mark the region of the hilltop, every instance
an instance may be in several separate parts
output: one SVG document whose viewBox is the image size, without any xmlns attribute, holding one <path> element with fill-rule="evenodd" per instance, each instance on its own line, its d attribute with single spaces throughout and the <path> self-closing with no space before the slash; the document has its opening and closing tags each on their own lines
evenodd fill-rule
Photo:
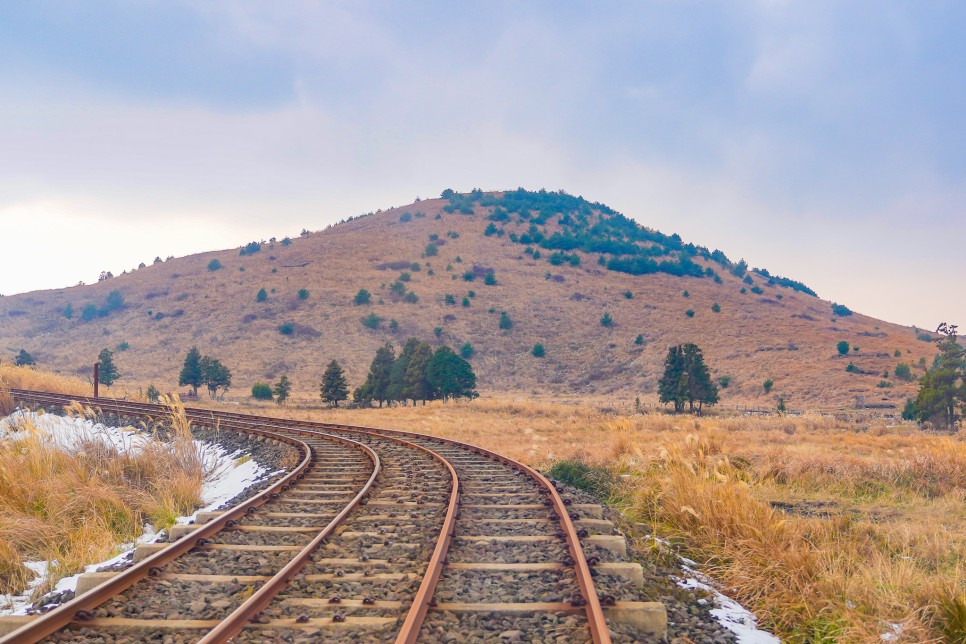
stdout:
<svg viewBox="0 0 966 644">
<path fill-rule="evenodd" d="M 645 227 L 606 206 L 562 193 L 517 191 L 501 193 L 443 193 L 442 197 L 349 219 L 317 232 L 304 231 L 301 237 L 255 241 L 246 246 L 160 261 L 92 284 L 0 298 L 0 347 L 11 357 L 23 347 L 45 368 L 66 374 L 87 374 L 102 347 L 112 348 L 126 387 L 155 383 L 161 390 L 175 390 L 181 362 L 190 345 L 224 361 L 234 372 L 232 395 L 245 395 L 253 384 L 287 374 L 301 395 L 314 396 L 326 363 L 334 357 L 344 363 L 353 388 L 361 382 L 376 348 L 388 340 L 399 346 L 410 336 L 459 348 L 469 342 L 481 391 L 573 397 L 615 395 L 653 401 L 668 345 L 691 341 L 701 346 L 715 378 L 729 378 L 721 403 L 773 407 L 780 394 L 790 407 L 900 406 L 916 384 L 896 378 L 893 368 L 901 362 L 911 365 L 914 379 L 935 353 L 926 333 L 858 314 L 820 298 L 802 281 L 775 275 L 727 255 Z M 360 288 L 372 294 L 368 303 L 356 303 Z M 546 349 L 543 358 L 531 354 L 536 342 Z M 841 355 L 836 347 L 844 340 L 849 354 Z M 503 311 L 513 326 L 500 328 Z"/>
</svg>

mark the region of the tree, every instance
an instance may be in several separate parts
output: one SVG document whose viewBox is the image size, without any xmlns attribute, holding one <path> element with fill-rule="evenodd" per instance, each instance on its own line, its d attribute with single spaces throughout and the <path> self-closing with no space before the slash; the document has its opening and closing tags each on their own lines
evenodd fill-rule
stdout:
<svg viewBox="0 0 966 644">
<path fill-rule="evenodd" d="M 491 270 L 485 274 L 484 281 L 484 285 L 496 285 L 497 283 L 494 272 Z"/>
<path fill-rule="evenodd" d="M 256 298 L 257 302 L 264 302 L 267 300 L 268 296 L 267 292 L 265 288 L 261 288 L 257 293 Z"/>
<path fill-rule="evenodd" d="M 838 342 L 836 346 L 837 350 L 840 355 L 848 355 L 850 348 L 850 344 L 847 340 L 843 340 Z"/>
<path fill-rule="evenodd" d="M 603 316 L 602 316 L 600 320 L 600 324 L 605 327 L 610 327 L 613 323 L 613 319 L 609 313 L 610 312 L 605 312 Z"/>
<path fill-rule="evenodd" d="M 63 313 L 64 317 L 69 320 L 73 318 L 73 307 L 69 302 L 64 308 Z"/>
<path fill-rule="evenodd" d="M 186 355 L 179 377 L 179 386 L 188 386 L 192 387 L 192 394 L 197 397 L 197 391 L 203 382 L 203 373 L 201 367 L 201 355 L 196 346 L 193 346 Z"/>
<path fill-rule="evenodd" d="M 283 404 L 290 394 L 291 390 L 291 383 L 286 375 L 282 375 L 277 383 L 275 384 L 273 392 L 275 396 L 276 402 L 279 405 Z"/>
<path fill-rule="evenodd" d="M 251 389 L 251 397 L 257 400 L 272 400 L 273 396 L 272 387 L 268 384 L 260 382 L 256 382 Z"/>
<path fill-rule="evenodd" d="M 387 396 L 389 400 L 398 401 L 404 401 L 409 397 L 406 388 L 406 372 L 413 354 L 415 352 L 419 342 L 416 338 L 409 338 L 404 345 L 403 349 L 394 362 L 390 370 L 390 383 L 387 392 Z"/>
<path fill-rule="evenodd" d="M 920 423 L 928 421 L 940 427 L 951 428 L 955 426 L 960 417 L 960 412 L 966 403 L 966 350 L 957 342 L 957 326 L 943 323 L 937 329 L 939 337 L 934 340 L 939 351 L 934 363 L 920 381 L 920 388 L 914 402 L 915 416 Z"/>
<path fill-rule="evenodd" d="M 428 380 L 428 369 L 434 355 L 431 347 L 426 342 L 420 342 L 414 348 L 409 358 L 404 377 L 404 387 L 405 397 L 413 400 L 414 406 L 417 400 L 421 400 L 425 406 L 426 399 L 433 399 L 433 390 Z"/>
<path fill-rule="evenodd" d="M 536 343 L 533 347 L 531 352 L 534 357 L 542 358 L 545 354 L 545 346 L 541 343 Z"/>
<path fill-rule="evenodd" d="M 115 381 L 121 377 L 116 366 L 113 362 L 113 352 L 105 348 L 98 355 L 99 371 L 98 380 L 100 384 L 111 386 Z"/>
<path fill-rule="evenodd" d="M 152 403 L 157 403 L 162 393 L 152 384 L 148 386 L 145 392 L 145 395 L 148 401 Z"/>
<path fill-rule="evenodd" d="M 389 400 L 389 390 L 391 382 L 391 371 L 396 358 L 392 343 L 388 342 L 377 350 L 372 362 L 365 382 L 355 391 L 354 398 L 359 402 L 368 402 L 374 400 L 378 401 L 380 407 Z"/>
<path fill-rule="evenodd" d="M 339 363 L 333 359 L 328 365 L 323 375 L 322 382 L 320 386 L 320 393 L 323 401 L 338 407 L 339 401 L 348 399 L 348 384 L 344 375 L 343 369 Z"/>
<path fill-rule="evenodd" d="M 36 364 L 34 359 L 25 349 L 21 349 L 15 359 L 15 366 L 31 366 Z"/>
<path fill-rule="evenodd" d="M 694 411 L 695 402 L 698 406 L 696 410 L 700 413 L 704 404 L 713 405 L 718 402 L 718 387 L 713 383 L 699 347 L 692 343 L 670 347 L 665 361 L 665 370 L 659 382 L 659 398 L 662 403 L 673 403 L 675 412 L 683 411 L 686 402 L 690 411 Z"/>
<path fill-rule="evenodd" d="M 310 297 L 310 293 L 306 288 L 302 288 L 298 290 L 297 295 L 300 300 L 306 300 Z"/>
<path fill-rule="evenodd" d="M 897 379 L 905 381 L 911 381 L 912 377 L 911 368 L 909 364 L 903 362 L 899 362 L 894 369 L 894 373 Z"/>
<path fill-rule="evenodd" d="M 437 349 L 428 368 L 428 380 L 436 395 L 444 399 L 465 397 L 471 399 L 478 397 L 476 389 L 476 377 L 469 362 L 461 358 L 450 348 L 444 345 Z"/>
<path fill-rule="evenodd" d="M 219 270 L 223 267 L 220 261 L 216 257 L 207 264 L 207 269 L 212 272 Z"/>
<path fill-rule="evenodd" d="M 203 356 L 200 361 L 200 365 L 202 373 L 202 381 L 206 386 L 209 392 L 210 398 L 215 398 L 219 389 L 225 392 L 230 388 L 232 379 L 230 370 L 217 359 L 212 358 L 208 356 Z"/>
<path fill-rule="evenodd" d="M 769 393 L 772 389 L 774 384 L 772 379 L 768 378 L 770 379 L 766 379 L 763 383 L 763 388 L 765 392 L 765 393 Z"/>
<path fill-rule="evenodd" d="M 460 356 L 465 359 L 471 358 L 474 354 L 475 350 L 471 343 L 465 342 L 460 348 Z"/>
<path fill-rule="evenodd" d="M 508 330 L 512 328 L 513 323 L 506 311 L 501 312 L 501 316 L 499 322 L 499 328 L 504 330 Z"/>
<path fill-rule="evenodd" d="M 355 305 L 359 305 L 368 304 L 371 299 L 371 293 L 367 290 L 361 287 L 356 294 L 353 301 Z"/>
</svg>

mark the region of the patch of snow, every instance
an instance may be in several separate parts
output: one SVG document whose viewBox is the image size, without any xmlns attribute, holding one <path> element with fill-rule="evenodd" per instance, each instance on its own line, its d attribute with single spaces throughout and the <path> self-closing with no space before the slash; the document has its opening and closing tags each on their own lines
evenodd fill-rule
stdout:
<svg viewBox="0 0 966 644">
<path fill-rule="evenodd" d="M 888 623 L 887 621 L 886 625 L 889 629 L 889 632 L 883 633 L 880 635 L 881 641 L 890 642 L 898 641 L 903 627 L 902 623 Z"/>
<path fill-rule="evenodd" d="M 735 635 L 739 644 L 780 644 L 780 638 L 757 627 L 757 617 L 733 599 L 726 596 L 715 587 L 714 582 L 696 570 L 698 564 L 692 560 L 675 553 L 686 576 L 675 580 L 680 587 L 691 590 L 701 590 L 711 595 L 717 607 L 708 611 L 719 623 Z M 646 536 L 662 545 L 670 552 L 674 552 L 669 543 L 652 535 Z M 705 604 L 705 600 L 698 599 L 698 603 Z"/>
<path fill-rule="evenodd" d="M 151 440 L 150 436 L 130 428 L 108 427 L 85 419 L 65 417 L 52 414 L 16 412 L 0 420 L 0 439 L 14 439 L 23 435 L 22 421 L 26 421 L 44 432 L 44 439 L 65 449 L 75 449 L 83 442 L 93 439 L 106 441 L 123 450 L 136 450 Z M 213 510 L 252 486 L 284 470 L 271 471 L 251 459 L 242 459 L 245 454 L 242 450 L 230 453 L 218 444 L 194 441 L 203 454 L 210 473 L 202 485 L 202 500 L 206 505 L 190 516 L 176 517 L 176 523 L 186 524 L 194 520 L 198 512 Z M 28 588 L 20 595 L 0 595 L 0 615 L 23 615 L 34 602 L 31 598 L 34 589 L 46 580 L 51 562 L 23 562 L 36 576 L 28 584 Z M 157 541 L 164 533 L 158 532 L 149 524 L 145 524 L 141 535 L 133 542 L 121 544 L 117 547 L 118 554 L 107 560 L 86 566 L 84 572 L 93 572 L 101 567 L 113 565 L 129 557 L 136 546 Z M 75 590 L 80 574 L 60 579 L 51 593 Z"/>
</svg>

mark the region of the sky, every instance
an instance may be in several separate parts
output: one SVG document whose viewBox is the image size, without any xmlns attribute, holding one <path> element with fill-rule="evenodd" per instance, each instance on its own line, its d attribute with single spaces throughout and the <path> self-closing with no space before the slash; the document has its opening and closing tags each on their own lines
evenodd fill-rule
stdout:
<svg viewBox="0 0 966 644">
<path fill-rule="evenodd" d="M 179 256 L 320 229 L 345 217 L 439 195 L 442 190 L 559 189 L 607 204 L 642 223 L 808 284 L 822 297 L 889 321 L 934 329 L 941 320 L 965 325 L 966 157 L 966 2 L 647 0 L 595 2 L 343 2 L 11 1 L 0 3 L 0 294 L 94 282 L 101 271 L 117 273 L 158 257 Z"/>
</svg>

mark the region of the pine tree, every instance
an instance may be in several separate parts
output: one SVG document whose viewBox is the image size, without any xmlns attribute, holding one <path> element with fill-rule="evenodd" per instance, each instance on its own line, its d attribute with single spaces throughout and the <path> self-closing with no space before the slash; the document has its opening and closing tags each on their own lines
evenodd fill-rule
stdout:
<svg viewBox="0 0 966 644">
<path fill-rule="evenodd" d="M 291 383 L 286 375 L 282 375 L 279 380 L 275 385 L 273 391 L 277 404 L 280 405 L 288 398 L 291 391 Z"/>
<path fill-rule="evenodd" d="M 116 366 L 113 362 L 113 352 L 105 348 L 100 353 L 98 357 L 99 368 L 98 383 L 110 386 L 121 377 Z"/>
<path fill-rule="evenodd" d="M 323 379 L 320 388 L 321 398 L 326 402 L 338 407 L 339 401 L 348 399 L 348 384 L 344 375 L 344 371 L 337 361 L 333 359 L 328 365 L 323 375 Z"/>
<path fill-rule="evenodd" d="M 192 387 L 192 394 L 197 397 L 197 391 L 203 382 L 203 376 L 201 366 L 201 354 L 194 345 L 188 352 L 185 358 L 182 369 L 179 376 L 179 386 L 188 386 Z"/>
<path fill-rule="evenodd" d="M 391 382 L 391 372 L 395 359 L 395 352 L 392 344 L 388 342 L 377 350 L 365 382 L 355 392 L 354 397 L 358 403 L 367 403 L 373 400 L 379 401 L 380 408 L 384 402 L 389 400 L 389 390 Z"/>
<path fill-rule="evenodd" d="M 425 406 L 426 400 L 433 397 L 432 388 L 428 381 L 428 370 L 434 354 L 432 349 L 426 342 L 419 342 L 410 356 L 405 375 L 405 391 L 406 397 L 413 400 L 414 404 L 420 399 Z"/>
<path fill-rule="evenodd" d="M 932 367 L 922 378 L 919 391 L 913 404 L 914 414 L 919 422 L 929 421 L 941 427 L 948 428 L 954 427 L 960 416 L 960 412 L 966 403 L 966 350 L 957 342 L 957 326 L 942 323 L 937 330 L 940 335 L 935 341 L 939 352 Z"/>
<path fill-rule="evenodd" d="M 31 366 L 36 364 L 34 359 L 25 349 L 21 349 L 15 359 L 15 366 Z"/>
<path fill-rule="evenodd" d="M 406 342 L 402 351 L 393 364 L 390 370 L 390 382 L 387 393 L 389 400 L 405 402 L 410 397 L 407 388 L 406 377 L 406 373 L 413 355 L 419 345 L 419 341 L 415 338 L 410 338 Z"/>
<path fill-rule="evenodd" d="M 699 347 L 692 343 L 670 347 L 665 362 L 665 370 L 659 382 L 659 398 L 662 403 L 673 403 L 675 412 L 683 411 L 686 402 L 690 411 L 694 411 L 696 402 L 699 414 L 704 404 L 715 405 L 719 399 L 717 386 L 711 379 L 709 370 L 704 362 L 703 355 Z"/>
</svg>

